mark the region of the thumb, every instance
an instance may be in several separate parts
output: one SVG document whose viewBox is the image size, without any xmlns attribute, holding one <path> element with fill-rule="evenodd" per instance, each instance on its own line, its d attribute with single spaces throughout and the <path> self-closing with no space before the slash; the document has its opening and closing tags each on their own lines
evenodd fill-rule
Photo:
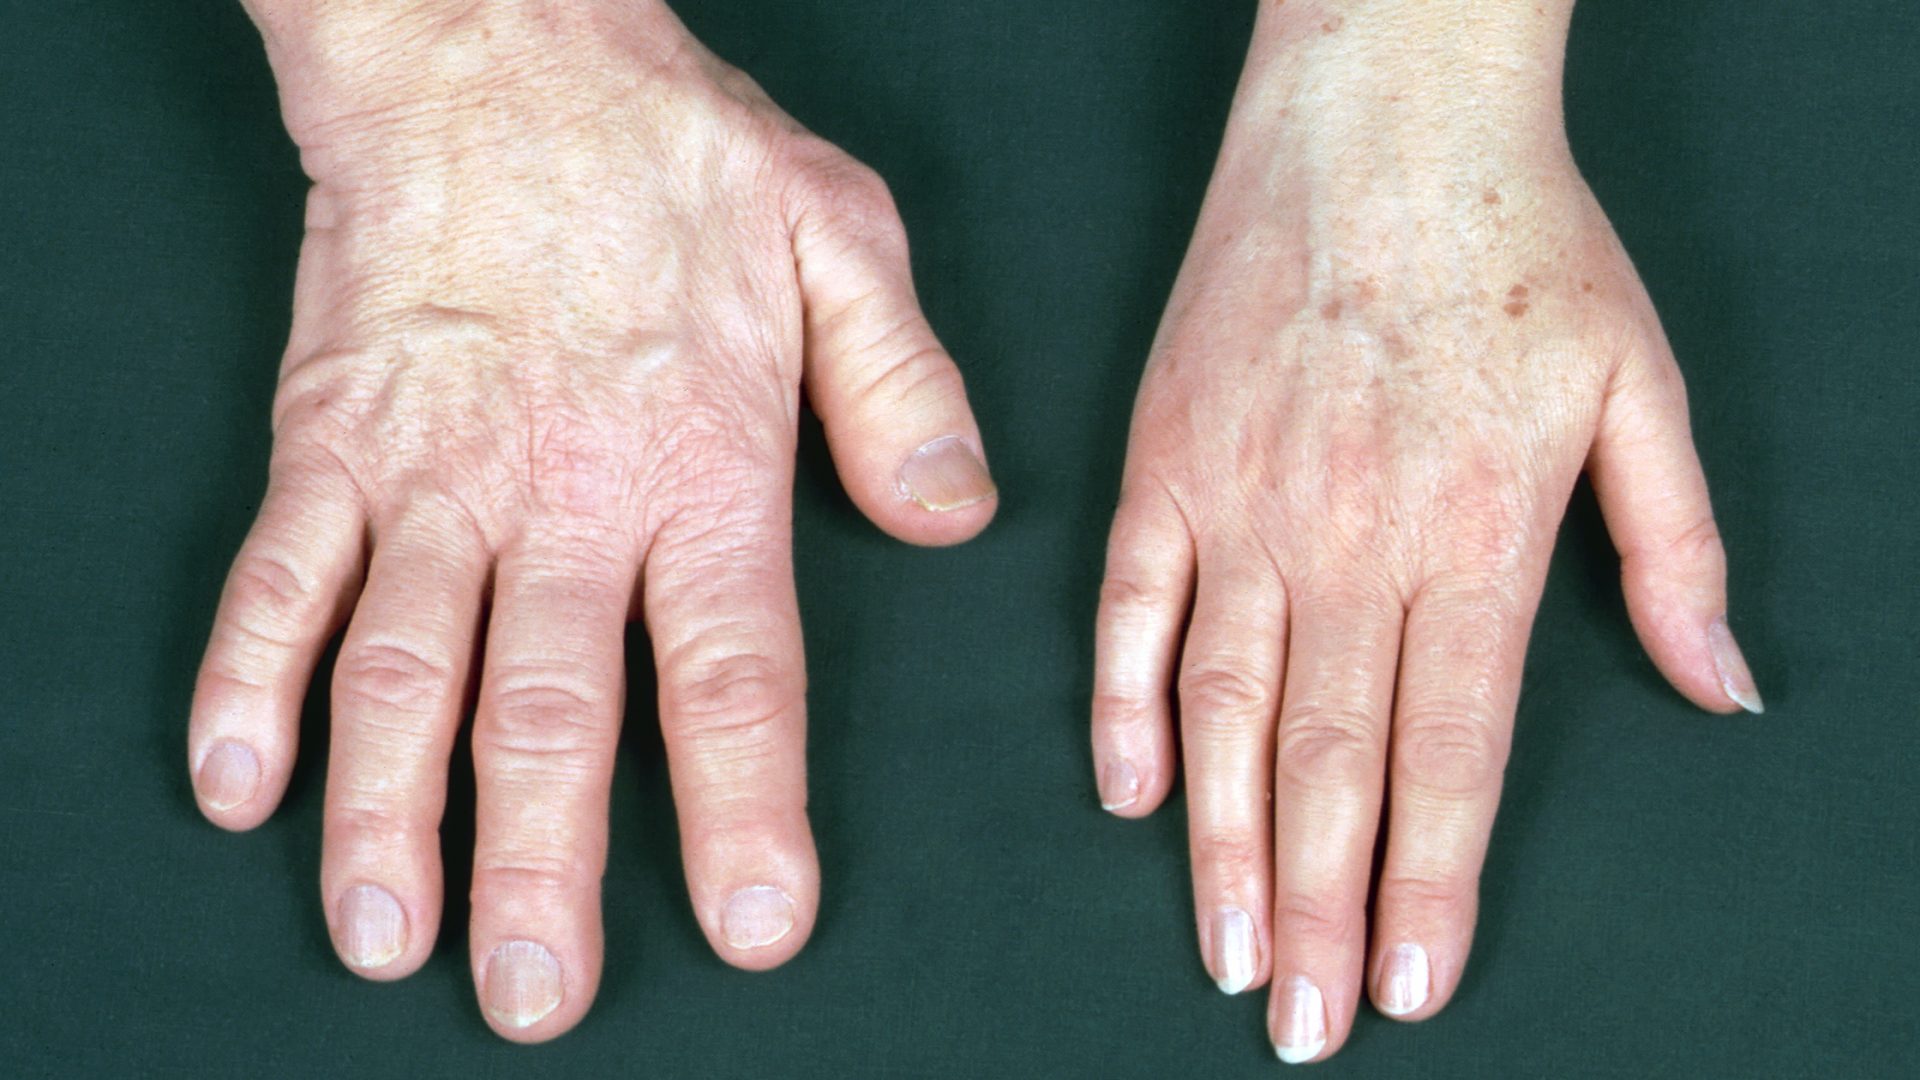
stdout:
<svg viewBox="0 0 1920 1080">
<path fill-rule="evenodd" d="M 1636 633 L 1661 672 L 1685 697 L 1713 712 L 1762 712 L 1762 699 L 1726 620 L 1726 557 L 1709 501 L 1705 478 L 1690 433 L 1686 395 L 1680 372 L 1663 339 L 1656 338 L 1652 346 L 1627 359 L 1614 374 L 1589 462 L 1589 472 L 1609 530 L 1622 561 L 1623 592 Z"/>
<path fill-rule="evenodd" d="M 921 313 L 913 288 L 905 232 L 889 192 L 876 173 L 834 150 L 808 171 L 792 214 L 795 261 L 805 309 L 805 385 L 811 404 L 823 422 L 836 469 L 854 502 L 880 529 L 914 544 L 943 545 L 966 540 L 985 528 L 998 502 L 960 374 Z"/>
</svg>

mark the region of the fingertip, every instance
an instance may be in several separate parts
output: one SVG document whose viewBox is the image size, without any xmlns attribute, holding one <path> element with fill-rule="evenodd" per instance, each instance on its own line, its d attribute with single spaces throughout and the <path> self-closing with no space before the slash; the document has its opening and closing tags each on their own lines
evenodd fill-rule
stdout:
<svg viewBox="0 0 1920 1080">
<path fill-rule="evenodd" d="M 577 965 L 567 965 L 548 943 L 534 937 L 513 937 L 496 943 L 482 955 L 476 948 L 475 981 L 483 1016 L 490 1027 L 503 1038 L 522 1045 L 546 1042 L 572 1029 L 586 1013 L 597 990 L 598 967 L 577 971 Z"/>
<path fill-rule="evenodd" d="M 424 931 L 438 920 L 412 911 L 388 889 L 375 883 L 361 883 L 347 887 L 330 906 L 329 930 L 337 956 L 349 970 L 368 981 L 383 982 L 400 980 L 420 969 L 431 952 L 432 935 Z"/>
<path fill-rule="evenodd" d="M 192 783 L 198 808 L 209 822 L 227 831 L 240 832 L 253 829 L 270 817 L 277 804 L 285 782 L 283 769 L 280 776 L 273 776 L 263 763 L 261 754 L 245 741 L 233 738 L 220 738 L 203 748 L 192 765 Z"/>
<path fill-rule="evenodd" d="M 747 971 L 764 971 L 779 967 L 794 957 L 804 946 L 812 931 L 816 901 L 805 887 L 797 887 L 792 891 L 775 884 L 755 883 L 736 888 L 727 893 L 707 919 L 709 940 L 718 956 L 729 965 Z"/>
<path fill-rule="evenodd" d="M 1386 946 L 1375 959 L 1373 976 L 1369 981 L 1369 992 L 1376 1009 L 1385 1017 L 1404 1022 L 1418 1022 L 1438 1012 L 1444 1005 L 1444 999 L 1437 993 L 1431 958 L 1427 948 L 1415 941 L 1398 941 Z"/>
<path fill-rule="evenodd" d="M 1723 613 L 1704 617 L 1690 606 L 1665 605 L 1655 598 L 1637 598 L 1629 591 L 1629 614 L 1641 643 L 1667 682 L 1698 708 L 1717 715 L 1762 714 L 1766 706 L 1745 658 Z"/>
<path fill-rule="evenodd" d="M 955 545 L 973 538 L 986 528 L 997 511 L 1000 496 L 975 437 L 945 434 L 921 444 L 901 460 L 884 492 L 870 495 L 864 508 L 876 525 L 893 537 L 915 545 L 934 547 Z"/>
</svg>

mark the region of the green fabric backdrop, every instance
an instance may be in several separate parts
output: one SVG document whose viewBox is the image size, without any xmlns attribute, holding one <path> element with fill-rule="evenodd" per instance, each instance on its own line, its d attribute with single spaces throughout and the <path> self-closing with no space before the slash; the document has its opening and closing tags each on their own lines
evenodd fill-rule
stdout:
<svg viewBox="0 0 1920 1080">
<path fill-rule="evenodd" d="M 1253 13 L 1246 0 L 684 0 L 692 28 L 805 122 L 880 169 L 898 193 L 928 313 L 965 368 L 1005 495 L 998 521 L 977 543 L 938 553 L 894 545 L 862 520 L 836 485 L 816 426 L 803 433 L 797 512 L 799 582 L 810 642 L 813 804 L 827 891 L 812 946 L 780 972 L 745 976 L 712 958 L 688 913 L 640 640 L 605 883 L 608 963 L 597 1006 L 575 1033 L 533 1050 L 491 1036 L 472 1002 L 459 900 L 427 968 L 394 986 L 359 983 L 332 959 L 315 886 L 326 725 L 323 696 L 312 701 L 300 770 L 278 817 L 244 838 L 221 834 L 196 816 L 181 763 L 190 683 L 221 579 L 263 485 L 269 399 L 287 318 L 304 187 L 252 28 L 231 1 L 12 3 L 0 19 L 0 941 L 0 1076 L 379 1076 L 1269 1076 L 1259 996 L 1229 1001 L 1213 990 L 1194 953 L 1181 804 L 1139 825 L 1097 811 L 1085 741 L 1094 600 L 1135 380 L 1200 200 Z M 1771 708 L 1763 718 L 1708 719 L 1665 687 L 1632 638 L 1591 495 L 1576 493 L 1535 635 L 1471 972 L 1449 1011 L 1414 1029 L 1366 1015 L 1325 1076 L 1913 1076 L 1920 985 L 1916 752 L 1920 404 L 1914 64 L 1920 13 L 1909 1 L 1587 0 L 1576 17 L 1567 96 L 1575 150 L 1656 297 L 1691 383 L 1697 429 L 1731 556 L 1735 622 Z M 446 827 L 453 898 L 464 894 L 472 782 L 461 764 Z"/>
</svg>

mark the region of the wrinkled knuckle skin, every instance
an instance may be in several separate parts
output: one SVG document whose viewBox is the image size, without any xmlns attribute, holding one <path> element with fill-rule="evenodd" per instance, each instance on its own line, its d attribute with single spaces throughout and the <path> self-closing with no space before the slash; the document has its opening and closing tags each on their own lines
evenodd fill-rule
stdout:
<svg viewBox="0 0 1920 1080">
<path fill-rule="evenodd" d="M 813 209 L 824 215 L 826 219 L 861 235 L 904 238 L 904 231 L 889 187 L 877 171 L 837 150 L 813 155 L 806 171 L 807 197 Z"/>
<path fill-rule="evenodd" d="M 888 358 L 872 380 L 860 387 L 857 400 L 870 406 L 908 402 L 945 401 L 965 401 L 962 378 L 943 349 L 936 344 L 919 341 L 929 334 L 918 311 L 909 311 L 871 337 L 867 347 L 871 356 Z"/>
<path fill-rule="evenodd" d="M 1445 917 L 1464 912 L 1470 914 L 1475 907 L 1477 887 L 1473 879 L 1446 880 L 1430 877 L 1403 875 L 1390 875 L 1381 877 L 1376 891 L 1382 902 L 1389 903 L 1402 912 L 1424 912 L 1436 917 Z"/>
<path fill-rule="evenodd" d="M 521 681 L 509 676 L 502 678 L 484 705 L 487 722 L 476 726 L 472 742 L 476 763 L 551 773 L 574 779 L 589 777 L 600 769 L 616 735 L 604 704 L 591 694 L 547 681 Z"/>
<path fill-rule="evenodd" d="M 1144 726 L 1159 719 L 1161 713 L 1157 703 L 1136 691 L 1104 688 L 1094 690 L 1091 703 L 1092 715 L 1096 724 L 1111 729 L 1124 729 Z"/>
<path fill-rule="evenodd" d="M 355 852 L 379 851 L 390 846 L 403 849 L 413 836 L 435 833 L 438 827 L 438 811 L 423 805 L 418 811 L 410 812 L 421 802 L 404 799 L 378 800 L 359 793 L 345 793 L 332 798 L 327 808 L 325 825 L 331 846 L 347 841 Z"/>
<path fill-rule="evenodd" d="M 668 673 L 662 682 L 664 713 L 676 727 L 697 737 L 749 737 L 797 705 L 803 694 L 799 678 L 769 656 L 751 652 L 696 652 L 673 659 Z"/>
<path fill-rule="evenodd" d="M 1271 714 L 1274 704 L 1274 690 L 1255 677 L 1236 667 L 1208 664 L 1193 667 L 1182 672 L 1178 688 L 1183 720 L 1186 724 L 1240 730 L 1249 722 Z"/>
<path fill-rule="evenodd" d="M 483 903 L 489 895 L 548 896 L 563 896 L 573 891 L 582 880 L 590 880 L 595 876 L 568 854 L 557 851 L 541 852 L 513 850 L 490 853 L 475 864 L 470 895 L 475 903 Z"/>
<path fill-rule="evenodd" d="M 1724 561 L 1723 541 L 1715 519 L 1710 516 L 1704 516 L 1677 534 L 1668 544 L 1668 553 L 1674 562 L 1686 565 L 1712 565 Z"/>
<path fill-rule="evenodd" d="M 274 640 L 295 639 L 306 632 L 308 626 L 325 615 L 315 587 L 302 579 L 286 558 L 267 552 L 251 551 L 241 553 L 230 572 L 228 586 L 230 602 L 240 621 L 239 629 L 254 636 Z"/>
<path fill-rule="evenodd" d="M 1197 871 L 1205 874 L 1209 880 L 1230 889 L 1253 886 L 1264 879 L 1270 869 L 1263 838 L 1245 833 L 1210 830 L 1196 832 L 1190 838 L 1190 856 Z"/>
<path fill-rule="evenodd" d="M 452 663 L 428 655 L 412 645 L 396 642 L 358 645 L 340 659 L 335 676 L 336 693 L 344 705 L 371 706 L 415 714 L 431 712 L 441 705 L 453 678 Z"/>
<path fill-rule="evenodd" d="M 1489 720 L 1458 714 L 1435 714 L 1408 716 L 1395 736 L 1393 749 L 1399 780 L 1413 787 L 1448 796 L 1465 796 L 1481 793 L 1498 786 L 1504 769 L 1505 751 Z"/>
<path fill-rule="evenodd" d="M 1293 784 L 1314 787 L 1365 783 L 1378 776 L 1385 755 L 1382 737 L 1371 717 L 1358 712 L 1315 708 L 1283 716 L 1277 730 L 1276 765 L 1281 778 Z"/>
<path fill-rule="evenodd" d="M 1286 893 L 1275 897 L 1274 920 L 1277 938 L 1282 941 L 1300 939 L 1329 943 L 1343 942 L 1358 936 L 1363 920 L 1358 913 L 1318 898 L 1299 893 Z"/>
</svg>

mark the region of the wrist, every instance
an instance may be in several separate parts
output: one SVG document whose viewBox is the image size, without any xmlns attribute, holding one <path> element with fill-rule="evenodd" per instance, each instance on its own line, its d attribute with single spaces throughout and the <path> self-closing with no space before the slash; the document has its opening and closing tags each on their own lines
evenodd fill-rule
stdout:
<svg viewBox="0 0 1920 1080">
<path fill-rule="evenodd" d="M 375 123 L 487 101 L 498 93 L 536 93 L 559 75 L 640 62 L 667 63 L 677 51 L 679 23 L 659 0 L 429 0 L 241 0 L 262 36 L 280 92 L 283 116 L 295 142 L 304 148 L 323 139 L 340 122 Z"/>
<path fill-rule="evenodd" d="M 1390 129 L 1433 132 L 1438 139 L 1459 130 L 1498 131 L 1513 139 L 1558 142 L 1563 136 L 1560 83 L 1572 1 L 1444 0 L 1286 0 L 1262 5 L 1234 110 L 1256 124 L 1284 126 L 1322 146 L 1342 140 L 1355 145 Z"/>
</svg>

